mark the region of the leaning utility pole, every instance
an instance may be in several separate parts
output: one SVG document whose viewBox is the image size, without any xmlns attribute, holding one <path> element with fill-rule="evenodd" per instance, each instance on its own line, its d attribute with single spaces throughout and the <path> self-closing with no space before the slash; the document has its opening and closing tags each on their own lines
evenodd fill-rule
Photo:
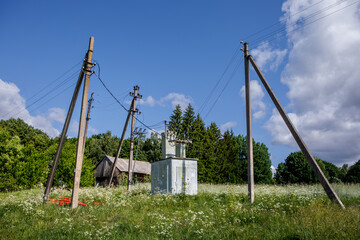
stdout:
<svg viewBox="0 0 360 240">
<path fill-rule="evenodd" d="M 277 98 L 260 70 L 251 55 L 249 55 L 248 58 L 257 74 L 272 100 L 279 112 L 284 121 L 296 142 L 306 158 L 312 169 L 316 175 L 324 189 L 329 198 L 333 201 L 337 203 L 343 208 L 345 207 L 340 199 L 334 190 L 314 158 L 302 139 L 300 135 L 293 124 Z"/>
<path fill-rule="evenodd" d="M 119 145 L 115 159 L 113 164 L 112 167 L 111 173 L 109 179 L 108 187 L 111 187 L 112 182 L 116 167 L 117 162 L 120 154 L 123 143 L 125 136 L 126 132 L 130 117 L 131 113 L 131 110 L 134 103 L 134 99 L 133 99 L 129 110 L 128 113 L 123 130 Z"/>
<path fill-rule="evenodd" d="M 254 179 L 253 158 L 253 151 L 252 132 L 251 111 L 251 106 L 250 85 L 249 63 L 249 58 L 248 43 L 244 43 L 244 54 L 245 76 L 245 84 L 246 106 L 246 112 L 247 134 L 247 155 L 248 177 L 248 192 L 249 200 L 252 204 L 254 201 Z"/>
<path fill-rule="evenodd" d="M 115 160 L 112 166 L 111 174 L 110 174 L 108 186 L 111 187 L 111 186 L 115 171 L 117 162 L 120 154 L 123 143 L 125 136 L 127 128 L 132 111 L 133 107 L 136 103 L 136 99 L 134 96 L 135 94 L 134 94 L 130 92 L 130 96 L 133 96 L 133 98 L 130 108 L 128 111 L 128 113 L 123 130 L 119 145 L 115 159 Z M 138 86 L 135 86 L 134 89 L 135 91 L 135 88 Z"/>
<path fill-rule="evenodd" d="M 139 151 L 140 141 L 144 134 L 145 134 L 146 130 L 147 129 L 141 129 L 143 128 L 138 129 L 137 126 L 134 131 L 134 135 L 136 135 L 138 137 L 137 146 L 136 154 L 134 159 L 134 163 L 132 167 L 132 179 L 134 176 L 135 166 L 137 158 L 137 156 Z"/>
<path fill-rule="evenodd" d="M 85 69 L 91 68 L 91 63 L 87 62 L 91 53 L 92 56 L 92 48 L 91 43 L 87 52 L 84 59 L 74 92 L 72 98 L 64 124 L 62 132 L 59 140 L 59 144 L 57 149 L 50 173 L 49 173 L 47 181 L 43 198 L 44 201 L 47 201 L 48 199 L 51 188 L 52 187 L 56 169 L 58 164 L 61 153 L 65 139 L 69 126 L 72 116 L 75 105 L 82 83 L 84 76 Z M 90 43 L 93 42 L 93 37 L 90 38 Z M 91 50 L 90 48 L 91 45 Z"/>
<path fill-rule="evenodd" d="M 92 92 L 91 95 L 90 99 L 88 101 L 89 104 L 88 107 L 86 121 L 85 129 L 84 138 L 84 148 L 85 150 L 85 145 L 87 133 L 89 120 L 91 119 L 90 116 L 91 109 L 93 108 L 92 103 L 94 100 L 93 96 L 94 92 Z"/>
<path fill-rule="evenodd" d="M 86 69 L 83 93 L 81 110 L 78 136 L 78 140 L 76 157 L 75 168 L 72 196 L 71 206 L 74 210 L 78 205 L 78 196 L 80 183 L 82 163 L 83 162 L 84 150 L 85 147 L 84 140 L 86 138 L 85 134 L 85 127 L 86 109 L 89 86 L 89 82 L 91 73 L 91 66 L 92 56 L 93 50 L 94 38 L 91 38 L 90 41 L 89 46 L 88 63 Z"/>
<path fill-rule="evenodd" d="M 130 95 L 134 98 L 134 103 L 132 107 L 132 119 L 131 128 L 130 147 L 130 152 L 128 168 L 128 181 L 127 190 L 130 191 L 133 179 L 132 174 L 132 167 L 133 155 L 134 137 L 135 118 L 135 114 L 137 111 L 136 106 L 136 102 L 137 98 L 141 99 L 142 97 L 139 93 L 138 95 L 138 91 L 140 88 L 139 86 L 135 86 L 134 89 L 134 93 Z"/>
</svg>

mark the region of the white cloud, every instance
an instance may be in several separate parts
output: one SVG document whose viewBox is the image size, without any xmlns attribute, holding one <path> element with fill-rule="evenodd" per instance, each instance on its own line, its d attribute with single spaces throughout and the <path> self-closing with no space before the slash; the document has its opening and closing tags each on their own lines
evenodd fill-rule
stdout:
<svg viewBox="0 0 360 240">
<path fill-rule="evenodd" d="M 279 66 L 283 61 L 287 53 L 287 49 L 282 50 L 278 49 L 272 49 L 268 42 L 265 42 L 255 49 L 251 50 L 251 53 L 256 61 L 256 62 L 259 67 L 265 71 L 269 69 L 272 71 L 276 71 Z"/>
<path fill-rule="evenodd" d="M 193 99 L 189 96 L 185 96 L 184 94 L 178 93 L 173 92 L 164 97 L 162 97 L 158 100 L 151 96 L 149 96 L 146 98 L 139 101 L 140 104 L 152 107 L 157 106 L 168 106 L 170 103 L 171 105 L 174 110 L 177 105 L 180 105 L 183 110 L 191 103 L 193 102 Z M 131 101 L 127 101 L 126 104 L 131 104 Z"/>
<path fill-rule="evenodd" d="M 289 0 L 283 4 L 284 18 L 286 18 L 288 42 L 291 47 L 289 54 L 289 60 L 282 74 L 281 80 L 289 89 L 287 96 L 290 101 L 289 108 L 293 111 L 289 115 L 310 149 L 314 154 L 325 160 L 340 165 L 344 163 L 353 163 L 360 158 L 360 96 L 359 92 L 360 86 L 360 69 L 358 65 L 360 61 L 360 18 L 359 3 L 298 30 L 297 25 L 309 23 L 315 19 L 306 19 L 310 11 L 304 11 L 294 15 L 296 13 L 315 3 L 317 1 L 301 1 Z M 275 143 L 290 145 L 294 143 L 279 115 L 275 111 L 265 127 L 269 129 L 274 138 Z M 312 6 L 312 12 L 317 11 L 336 2 L 335 0 L 328 0 Z M 344 2 L 335 7 L 332 11 L 348 5 Z M 319 17 L 323 17 L 330 12 L 325 10 Z"/>
<path fill-rule="evenodd" d="M 145 99 L 141 99 L 140 102 L 141 105 L 147 105 L 153 107 L 156 105 L 156 101 L 155 100 L 152 96 L 149 96 Z"/>
<path fill-rule="evenodd" d="M 231 129 L 231 128 L 236 126 L 237 124 L 238 123 L 234 121 L 230 121 L 226 123 L 221 125 L 220 128 L 221 132 L 223 133 L 227 130 Z"/>
<path fill-rule="evenodd" d="M 60 123 L 64 123 L 65 122 L 66 114 L 65 110 L 61 108 L 50 108 L 49 110 L 49 114 L 48 116 L 49 120 L 52 120 Z"/>
<path fill-rule="evenodd" d="M 193 102 L 192 98 L 189 96 L 185 96 L 184 94 L 176 93 L 170 93 L 165 97 L 161 98 L 160 101 L 161 104 L 165 104 L 170 102 L 172 106 L 172 108 L 174 108 L 178 105 L 180 105 L 183 110 L 186 109 L 187 105 Z"/>
<path fill-rule="evenodd" d="M 264 95 L 265 95 L 261 86 L 257 80 L 251 80 L 250 83 L 250 88 L 251 104 L 251 108 L 253 115 L 255 119 L 263 118 L 265 115 L 266 106 L 263 100 Z M 240 91 L 244 101 L 245 103 L 245 86 L 243 86 Z"/>
<path fill-rule="evenodd" d="M 26 108 L 26 102 L 24 98 L 20 94 L 20 89 L 13 83 L 6 82 L 0 79 L 0 113 L 1 119 L 6 120 L 10 118 L 20 118 L 24 120 L 28 124 L 34 127 L 42 130 L 46 133 L 51 137 L 59 136 L 59 131 L 52 126 L 52 122 L 56 116 L 59 117 L 56 121 L 62 120 L 61 116 L 59 109 L 49 109 L 50 112 L 48 116 L 42 116 L 38 115 L 33 117 Z"/>
</svg>

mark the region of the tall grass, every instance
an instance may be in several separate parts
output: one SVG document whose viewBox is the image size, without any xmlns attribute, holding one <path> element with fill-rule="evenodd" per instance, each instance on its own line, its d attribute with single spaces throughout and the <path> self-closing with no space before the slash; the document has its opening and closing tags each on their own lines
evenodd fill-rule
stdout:
<svg viewBox="0 0 360 240">
<path fill-rule="evenodd" d="M 360 239 L 360 185 L 344 185 L 340 184 L 334 186 L 347 208 L 344 210 L 329 201 L 320 185 L 290 185 L 286 186 L 266 185 L 258 185 L 255 189 L 255 203 L 251 204 L 247 201 L 247 185 L 219 185 L 199 184 L 199 194 L 195 196 L 177 195 L 150 195 L 150 184 L 137 185 L 131 193 L 124 193 L 125 188 L 121 187 L 116 189 L 100 188 L 85 188 L 80 193 L 80 201 L 87 203 L 87 207 L 80 206 L 75 210 L 55 204 L 42 202 L 43 189 L 37 189 L 0 194 L 0 239 Z M 51 193 L 50 197 L 71 196 L 71 191 L 56 189 Z M 98 201 L 103 205 L 91 205 Z"/>
</svg>

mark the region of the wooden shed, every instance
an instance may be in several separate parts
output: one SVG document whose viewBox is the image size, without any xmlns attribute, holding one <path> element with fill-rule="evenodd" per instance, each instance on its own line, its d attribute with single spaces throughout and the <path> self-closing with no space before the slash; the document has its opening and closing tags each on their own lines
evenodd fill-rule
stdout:
<svg viewBox="0 0 360 240">
<path fill-rule="evenodd" d="M 107 186 L 108 182 L 111 172 L 112 166 L 115 160 L 115 157 L 105 156 L 97 165 L 94 170 L 95 170 L 94 176 L 96 177 L 96 181 L 97 185 L 102 186 Z M 137 161 L 133 161 L 133 165 L 134 179 L 139 182 L 143 182 L 147 175 L 150 177 L 151 173 L 151 164 L 148 162 L 141 161 L 135 160 Z M 114 175 L 113 181 L 115 185 L 122 183 L 123 179 L 127 181 L 128 171 L 128 167 L 129 159 L 125 159 L 119 158 L 116 167 Z"/>
</svg>

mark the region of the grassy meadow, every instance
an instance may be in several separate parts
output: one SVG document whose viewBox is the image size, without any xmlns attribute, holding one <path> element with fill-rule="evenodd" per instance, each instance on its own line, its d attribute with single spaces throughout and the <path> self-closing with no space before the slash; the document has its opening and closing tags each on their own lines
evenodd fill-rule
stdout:
<svg viewBox="0 0 360 240">
<path fill-rule="evenodd" d="M 217 185 L 199 184 L 199 194 L 195 196 L 177 195 L 150 195 L 150 184 L 135 185 L 131 193 L 125 193 L 125 186 L 113 189 L 105 188 L 86 188 L 81 190 L 79 200 L 89 205 L 81 206 L 74 210 L 67 206 L 42 201 L 43 188 L 5 193 L 0 193 L 0 239 L 360 239 L 360 184 L 348 185 L 338 184 L 333 186 L 347 208 L 342 209 L 328 199 L 320 185 L 289 185 L 285 186 L 267 185 L 257 185 L 255 189 L 255 203 L 249 204 L 247 194 L 247 185 Z M 53 189 L 50 198 L 71 197 L 71 192 L 63 189 Z M 96 201 L 102 205 L 94 204 Z"/>
</svg>

